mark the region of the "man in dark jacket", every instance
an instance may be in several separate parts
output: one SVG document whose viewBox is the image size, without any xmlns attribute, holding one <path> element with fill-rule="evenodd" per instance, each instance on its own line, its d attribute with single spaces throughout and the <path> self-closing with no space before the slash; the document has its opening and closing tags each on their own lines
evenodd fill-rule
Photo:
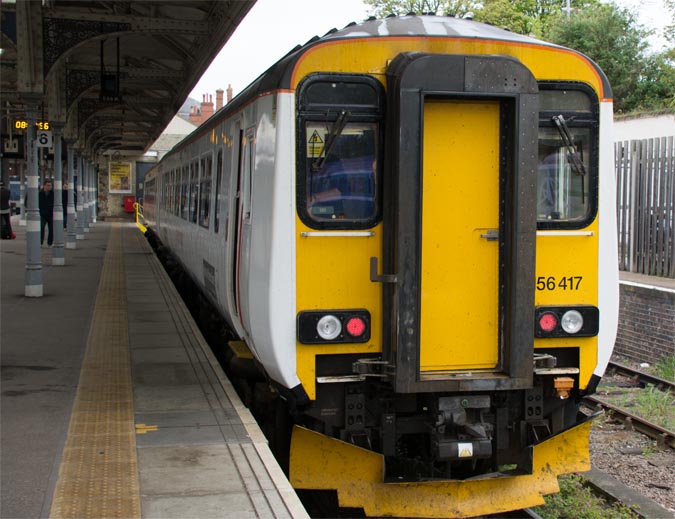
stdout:
<svg viewBox="0 0 675 519">
<path fill-rule="evenodd" d="M 46 224 L 48 227 L 48 239 L 47 237 L 48 246 L 51 247 L 53 242 L 53 219 L 54 197 L 54 193 L 52 190 L 52 183 L 50 180 L 46 180 L 43 185 L 42 189 L 39 193 L 39 204 L 41 239 L 41 245 L 44 241 L 44 228 Z"/>
<path fill-rule="evenodd" d="M 0 235 L 1 239 L 12 239 L 11 217 L 10 198 L 11 194 L 10 190 L 6 188 L 4 182 L 0 182 Z"/>
</svg>

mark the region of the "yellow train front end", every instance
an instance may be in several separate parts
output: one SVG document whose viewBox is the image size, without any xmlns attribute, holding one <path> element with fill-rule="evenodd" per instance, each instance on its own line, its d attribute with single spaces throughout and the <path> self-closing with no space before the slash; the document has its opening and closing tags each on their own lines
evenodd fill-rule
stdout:
<svg viewBox="0 0 675 519">
<path fill-rule="evenodd" d="M 468 517 L 538 505 L 546 494 L 558 491 L 557 475 L 589 469 L 588 439 L 590 422 L 578 416 L 578 399 L 594 387 L 611 350 L 616 310 L 612 298 L 602 299 L 603 278 L 598 269 L 615 269 L 615 264 L 601 266 L 601 234 L 611 228 L 611 208 L 600 205 L 599 189 L 612 187 L 601 169 L 608 167 L 602 113 L 612 112 L 608 83 L 593 63 L 575 52 L 521 38 L 419 36 L 391 34 L 377 37 L 338 35 L 309 47 L 295 62 L 291 82 L 297 104 L 296 133 L 297 200 L 296 251 L 297 370 L 305 401 L 292 437 L 289 473 L 294 488 L 336 490 L 340 506 L 363 508 L 368 516 L 419 517 Z M 601 329 L 601 312 L 610 328 Z"/>
</svg>

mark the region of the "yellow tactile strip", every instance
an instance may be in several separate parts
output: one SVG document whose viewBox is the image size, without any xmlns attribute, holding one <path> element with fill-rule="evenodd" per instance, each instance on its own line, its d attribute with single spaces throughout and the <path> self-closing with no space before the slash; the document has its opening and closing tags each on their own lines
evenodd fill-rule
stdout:
<svg viewBox="0 0 675 519">
<path fill-rule="evenodd" d="M 130 369 L 127 310 L 124 264 L 122 252 L 122 233 L 120 224 L 116 223 L 112 227 L 105 258 L 79 383 L 49 518 L 141 518 L 140 498 L 135 436 L 132 383 Z"/>
</svg>

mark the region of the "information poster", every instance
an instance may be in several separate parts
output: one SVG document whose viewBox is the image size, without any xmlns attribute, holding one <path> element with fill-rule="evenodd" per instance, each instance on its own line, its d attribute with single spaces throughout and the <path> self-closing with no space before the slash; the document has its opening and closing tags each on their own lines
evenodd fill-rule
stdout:
<svg viewBox="0 0 675 519">
<path fill-rule="evenodd" d="M 109 164 L 109 193 L 132 193 L 131 170 L 131 162 L 111 162 Z"/>
</svg>

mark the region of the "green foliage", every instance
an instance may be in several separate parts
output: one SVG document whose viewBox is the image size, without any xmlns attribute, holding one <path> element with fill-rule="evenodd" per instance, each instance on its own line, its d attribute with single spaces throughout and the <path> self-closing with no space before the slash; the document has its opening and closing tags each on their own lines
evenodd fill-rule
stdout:
<svg viewBox="0 0 675 519">
<path fill-rule="evenodd" d="M 476 20 L 487 22 L 499 27 L 507 28 L 513 32 L 537 37 L 541 37 L 551 17 L 557 17 L 561 15 L 566 7 L 566 1 L 559 0 L 483 0 L 482 8 L 476 10 Z M 573 13 L 598 4 L 598 0 L 570 0 L 570 7 Z"/>
<path fill-rule="evenodd" d="M 489 23 L 498 27 L 505 28 L 513 32 L 521 34 L 529 34 L 534 26 L 537 20 L 514 8 L 514 4 L 509 0 L 486 0 L 482 9 L 476 11 L 474 20 L 482 22 Z"/>
<path fill-rule="evenodd" d="M 675 109 L 675 0 L 663 0 L 672 22 L 666 29 L 666 37 L 674 46 L 661 54 L 649 55 L 647 38 L 651 32 L 639 25 L 633 12 L 599 0 L 570 0 L 571 13 L 565 12 L 566 0 L 363 0 L 372 7 L 373 15 L 378 16 L 432 13 L 462 17 L 469 12 L 474 13 L 474 19 L 521 34 L 530 35 L 574 49 L 585 54 L 597 63 L 607 75 L 613 91 L 615 111 L 621 113 Z"/>
<path fill-rule="evenodd" d="M 670 16 L 670 23 L 666 27 L 664 33 L 666 38 L 674 47 L 670 51 L 672 59 L 675 59 L 675 4 L 675 0 L 663 0 L 665 8 L 669 12 Z"/>
<path fill-rule="evenodd" d="M 553 16 L 549 19 L 544 36 L 546 40 L 572 48 L 585 54 L 595 61 L 606 74 L 613 89 L 616 112 L 627 112 L 642 109 L 655 109 L 664 107 L 675 90 L 675 71 L 661 56 L 647 56 L 649 31 L 638 25 L 634 13 L 611 4 L 599 4 L 574 13 L 569 17 L 561 15 Z"/>
<path fill-rule="evenodd" d="M 371 6 L 373 15 L 377 17 L 385 17 L 389 15 L 405 15 L 409 13 L 421 14 L 424 13 L 431 13 L 441 15 L 450 15 L 458 17 L 462 17 L 467 13 L 477 8 L 476 2 L 469 0 L 364 0 L 364 3 Z"/>
<path fill-rule="evenodd" d="M 664 357 L 657 362 L 654 366 L 654 374 L 659 377 L 668 380 L 675 382 L 675 356 L 672 355 Z"/>
<path fill-rule="evenodd" d="M 563 517 L 579 519 L 636 519 L 640 516 L 633 510 L 620 503 L 608 504 L 600 498 L 594 495 L 590 489 L 584 483 L 583 477 L 577 474 L 563 476 L 559 477 L 560 493 L 545 497 L 546 504 L 532 509 L 544 519 L 557 519 Z"/>
<path fill-rule="evenodd" d="M 675 430 L 675 416 L 672 411 L 675 401 L 675 395 L 667 391 L 662 391 L 650 385 L 646 390 L 643 390 L 633 395 L 633 403 L 635 407 L 631 408 L 631 412 L 665 428 L 672 431 Z"/>
<path fill-rule="evenodd" d="M 631 414 L 633 414 L 669 430 L 675 430 L 675 416 L 672 411 L 675 401 L 675 395 L 669 391 L 662 391 L 651 385 L 645 389 L 639 388 L 623 388 L 618 392 L 616 388 L 608 387 L 602 387 L 603 400 L 618 407 L 629 410 Z"/>
</svg>

